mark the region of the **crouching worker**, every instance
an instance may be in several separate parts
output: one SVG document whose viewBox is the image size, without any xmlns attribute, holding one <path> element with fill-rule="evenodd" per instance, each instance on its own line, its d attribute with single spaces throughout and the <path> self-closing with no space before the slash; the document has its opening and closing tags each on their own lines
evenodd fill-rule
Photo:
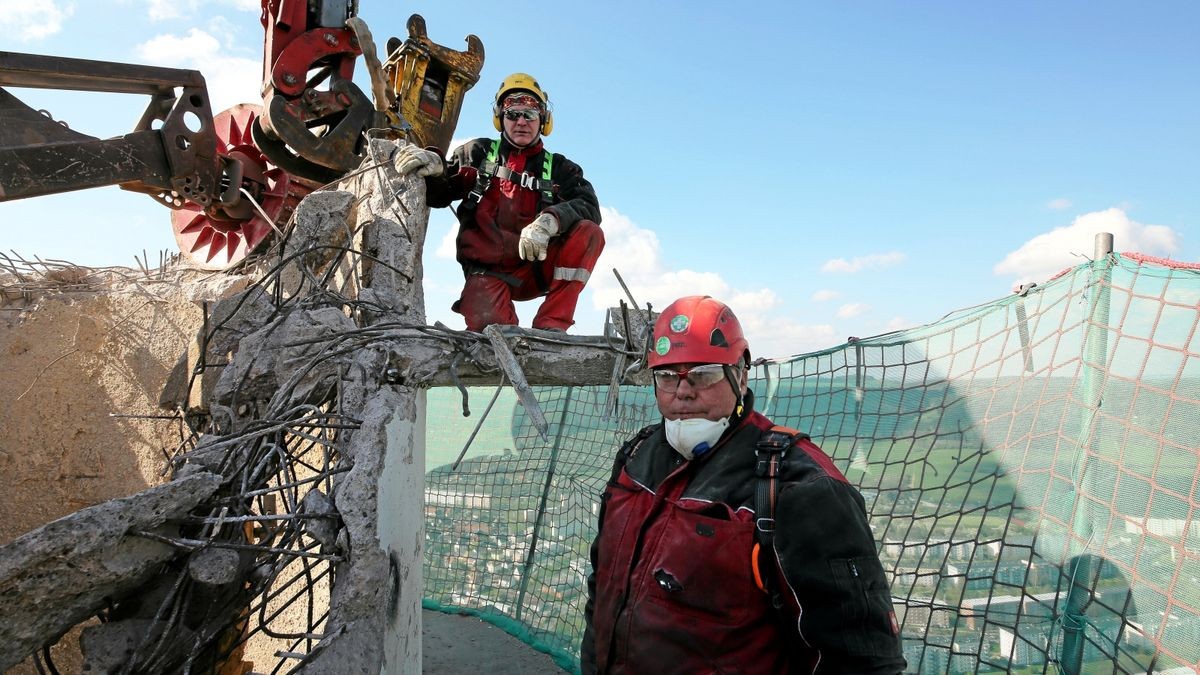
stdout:
<svg viewBox="0 0 1200 675">
<path fill-rule="evenodd" d="M 532 323 L 533 328 L 564 331 L 572 325 L 577 302 L 604 246 L 598 200 L 591 184 L 584 178 L 582 169 L 564 156 L 546 151 L 541 137 L 552 133 L 553 121 L 548 95 L 531 76 L 519 72 L 504 79 L 494 99 L 493 120 L 500 139 L 475 139 L 457 148 L 447 162 L 436 151 L 410 145 L 402 147 L 393 162 L 400 173 L 415 171 L 426 177 L 430 207 L 444 207 L 459 199 L 457 256 L 467 281 L 453 310 L 464 316 L 468 330 L 480 331 L 489 324 L 518 324 L 513 301 L 545 297 Z"/>
<path fill-rule="evenodd" d="M 581 647 L 581 672 L 612 674 L 641 673 L 669 674 L 898 673 L 906 667 L 888 586 L 868 523 L 863 499 L 823 452 L 802 433 L 777 426 L 754 409 L 754 397 L 747 387 L 750 353 L 738 319 L 726 305 L 706 295 L 675 300 L 657 319 L 647 357 L 662 422 L 643 429 L 620 448 L 601 502 L 598 534 L 592 546 L 585 631 Z"/>
</svg>

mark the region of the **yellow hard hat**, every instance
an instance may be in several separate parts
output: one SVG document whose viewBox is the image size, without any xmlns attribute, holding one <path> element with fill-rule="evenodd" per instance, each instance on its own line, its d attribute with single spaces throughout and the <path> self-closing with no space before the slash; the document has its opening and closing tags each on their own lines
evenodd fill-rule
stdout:
<svg viewBox="0 0 1200 675">
<path fill-rule="evenodd" d="M 508 93 L 515 91 L 526 91 L 533 95 L 541 104 L 541 124 L 540 133 L 545 136 L 549 136 L 553 128 L 553 116 L 550 108 L 549 95 L 531 75 L 524 73 L 513 73 L 502 80 L 494 100 L 493 109 L 493 122 L 497 131 L 503 131 L 501 119 L 502 110 L 501 105 L 504 98 Z"/>
</svg>

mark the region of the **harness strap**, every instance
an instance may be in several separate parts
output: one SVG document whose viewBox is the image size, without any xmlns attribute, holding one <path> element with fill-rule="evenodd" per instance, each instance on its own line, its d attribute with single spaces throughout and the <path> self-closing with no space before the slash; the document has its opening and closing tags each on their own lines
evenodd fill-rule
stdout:
<svg viewBox="0 0 1200 675">
<path fill-rule="evenodd" d="M 477 177 L 475 185 L 464 201 L 473 204 L 478 204 L 484 194 L 490 186 L 491 180 L 494 174 L 486 172 L 484 167 L 490 165 L 494 167 L 499 156 L 499 151 L 500 139 L 494 139 L 484 162 L 482 166 L 477 169 Z"/>
<path fill-rule="evenodd" d="M 499 154 L 500 140 L 495 138 L 484 161 L 477 170 L 476 184 L 466 199 L 476 205 L 489 188 L 493 178 L 499 177 L 523 188 L 540 192 L 540 199 L 543 208 L 554 202 L 554 185 L 551 179 L 553 153 L 545 152 L 541 178 L 526 172 L 516 172 L 499 162 Z"/>
<path fill-rule="evenodd" d="M 515 172 L 505 166 L 492 162 L 485 161 L 481 168 L 481 171 L 492 176 L 498 177 L 518 185 L 523 188 L 532 190 L 545 191 L 552 190 L 553 185 L 550 181 L 538 178 L 528 173 L 522 172 Z"/>
<path fill-rule="evenodd" d="M 543 207 L 548 206 L 554 202 L 553 184 L 551 181 L 552 165 L 554 154 L 547 151 L 544 154 L 544 159 L 542 177 L 542 183 L 545 187 L 539 188 L 542 192 L 541 199 L 543 203 Z"/>
<path fill-rule="evenodd" d="M 793 429 L 776 425 L 764 432 L 755 446 L 756 461 L 755 472 L 757 477 L 755 493 L 755 527 L 756 543 L 752 552 L 752 566 L 755 580 L 760 589 L 772 596 L 772 602 L 778 605 L 781 601 L 777 596 L 774 576 L 762 572 L 762 556 L 774 556 L 773 540 L 776 528 L 775 515 L 782 469 L 788 450 L 802 440 L 810 437 L 806 434 Z"/>
<path fill-rule="evenodd" d="M 622 446 L 615 461 L 611 475 L 610 482 L 616 482 L 625 465 L 636 453 L 638 449 L 647 438 L 654 433 L 657 425 L 651 425 L 643 428 L 632 438 L 625 442 Z"/>
</svg>

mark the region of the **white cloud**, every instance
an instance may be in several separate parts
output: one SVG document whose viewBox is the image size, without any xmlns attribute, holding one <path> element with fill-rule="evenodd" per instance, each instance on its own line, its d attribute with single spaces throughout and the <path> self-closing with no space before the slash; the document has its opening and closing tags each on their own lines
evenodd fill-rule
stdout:
<svg viewBox="0 0 1200 675">
<path fill-rule="evenodd" d="M 1060 227 L 1034 237 L 1009 254 L 992 269 L 996 275 L 1011 275 L 1016 283 L 1043 281 L 1066 268 L 1074 266 L 1093 256 L 1095 235 L 1101 231 L 1114 234 L 1114 248 L 1119 251 L 1135 251 L 1156 256 L 1170 256 L 1180 248 L 1180 235 L 1168 226 L 1143 224 L 1132 220 L 1121 208 L 1111 208 L 1106 210 L 1079 215 L 1069 226 Z"/>
<path fill-rule="evenodd" d="M 606 243 L 588 286 L 593 295 L 593 305 L 597 310 L 617 305 L 621 299 L 628 301 L 612 270 L 619 273 L 641 308 L 648 302 L 659 310 L 673 300 L 684 295 L 707 294 L 724 299 L 730 296 L 730 288 L 716 273 L 687 270 L 668 270 L 663 260 L 658 237 L 654 231 L 641 228 L 615 209 L 602 207 L 602 220 Z"/>
<path fill-rule="evenodd" d="M 654 231 L 640 227 L 615 209 L 601 206 L 606 245 L 584 293 L 592 295 L 592 308 L 600 312 L 628 298 L 611 270 L 616 268 L 641 308 L 649 301 L 657 312 L 677 298 L 689 295 L 711 295 L 729 304 L 738 316 L 755 356 L 782 357 L 826 348 L 835 341 L 833 326 L 825 324 L 803 324 L 790 318 L 782 308 L 783 300 L 768 288 L 752 290 L 735 289 L 718 273 L 673 268 L 664 260 L 658 236 Z"/>
<path fill-rule="evenodd" d="M 459 226 L 458 222 L 454 221 L 440 241 L 435 251 L 436 257 L 451 260 L 456 260 L 456 242 Z"/>
<path fill-rule="evenodd" d="M 199 70 L 205 77 L 214 114 L 239 103 L 260 103 L 259 89 L 261 85 L 262 67 L 260 58 L 248 58 L 228 55 L 218 39 L 204 30 L 193 28 L 184 36 L 165 34 L 157 36 L 137 47 L 139 57 L 148 62 L 164 66 Z"/>
<path fill-rule="evenodd" d="M 137 50 L 140 56 L 147 59 L 162 60 L 169 63 L 178 64 L 191 60 L 210 58 L 219 51 L 220 43 L 215 37 L 199 29 L 192 28 L 186 37 L 181 37 L 174 35 L 159 35 L 138 46 Z"/>
<path fill-rule="evenodd" d="M 838 342 L 834 327 L 828 324 L 808 324 L 792 320 L 781 306 L 784 302 L 770 288 L 751 292 L 735 292 L 729 297 L 716 296 L 733 308 L 743 326 L 743 330 L 748 339 L 753 357 L 781 358 L 826 348 Z"/>
<path fill-rule="evenodd" d="M 600 335 L 607 308 L 628 299 L 612 271 L 615 266 L 642 309 L 648 301 L 658 311 L 679 297 L 696 294 L 711 295 L 729 304 L 737 313 L 755 356 L 780 358 L 824 349 L 841 341 L 833 326 L 827 323 L 801 323 L 784 308 L 784 300 L 769 288 L 735 289 L 717 273 L 673 268 L 663 257 L 660 242 L 655 232 L 640 227 L 614 208 L 601 207 L 606 245 L 578 306 L 573 334 Z M 463 327 L 462 317 L 448 310 L 462 287 L 461 271 L 454 260 L 454 240 L 457 229 L 449 210 L 436 210 L 431 215 L 425 272 L 425 288 L 429 322 L 441 321 L 452 327 Z M 515 304 L 522 324 L 528 326 L 541 300 Z"/>
<path fill-rule="evenodd" d="M 1051 200 L 1046 204 L 1047 208 L 1054 210 L 1060 210 L 1068 208 L 1073 204 L 1069 199 L 1063 198 L 1057 198 Z"/>
<path fill-rule="evenodd" d="M 840 292 L 826 289 L 822 289 L 813 293 L 810 299 L 814 302 L 825 302 L 839 298 L 841 296 Z"/>
<path fill-rule="evenodd" d="M 891 332 L 901 330 L 912 327 L 913 323 L 901 316 L 896 316 L 889 320 L 885 325 L 885 332 Z"/>
<path fill-rule="evenodd" d="M 74 14 L 74 3 L 61 3 L 54 0 L 44 0 L 40 2 L 32 2 L 28 0 L 0 0 L 0 32 L 15 37 L 22 42 L 29 42 L 41 39 L 57 33 L 61 30 L 63 22 Z"/>
<path fill-rule="evenodd" d="M 861 303 L 849 303 L 841 305 L 836 313 L 837 318 L 846 319 L 861 315 L 869 309 L 868 305 Z"/>
<path fill-rule="evenodd" d="M 193 16 L 201 8 L 209 11 L 213 3 L 208 0 L 146 0 L 146 4 L 149 18 L 154 21 L 161 21 Z M 262 11 L 262 5 L 260 0 L 217 0 L 216 4 L 230 7 L 236 10 L 258 13 Z"/>
<path fill-rule="evenodd" d="M 191 9 L 190 4 L 179 0 L 148 0 L 148 15 L 151 20 L 158 21 L 176 18 L 182 16 Z"/>
<path fill-rule="evenodd" d="M 843 258 L 837 258 L 829 260 L 822 267 L 820 271 L 830 273 L 856 273 L 867 269 L 887 267 L 898 264 L 904 261 L 906 257 L 904 253 L 896 251 L 879 254 L 871 254 L 847 260 Z"/>
<path fill-rule="evenodd" d="M 245 28 L 244 23 L 236 23 L 232 21 L 224 16 L 214 16 L 207 21 L 205 27 L 206 31 L 217 36 L 224 36 L 223 42 L 226 49 L 236 49 L 236 45 L 235 36 L 240 29 Z M 255 37 L 260 33 L 254 32 Z"/>
<path fill-rule="evenodd" d="M 763 357 L 781 359 L 796 355 L 825 349 L 840 343 L 844 340 L 831 324 L 803 324 L 781 317 L 777 320 L 760 315 L 752 315 L 744 319 L 739 315 L 749 341 L 753 359 Z"/>
<path fill-rule="evenodd" d="M 657 312 L 677 298 L 689 295 L 711 295 L 729 304 L 738 315 L 754 355 L 778 358 L 824 349 L 840 341 L 833 326 L 826 323 L 800 323 L 783 310 L 784 300 L 771 289 L 734 289 L 719 273 L 674 268 L 665 260 L 657 232 L 639 226 L 616 209 L 602 206 L 602 225 L 606 243 L 576 312 L 574 334 L 600 334 L 606 310 L 629 300 L 613 272 L 615 267 L 641 309 L 649 302 Z M 426 266 L 427 302 L 432 291 L 444 290 L 456 297 L 463 281 L 457 266 L 446 262 L 454 261 L 457 224 L 448 210 L 437 210 L 431 214 L 430 233 L 439 232 L 444 220 L 448 228 L 430 247 L 438 263 Z M 450 326 L 461 326 L 461 317 L 444 312 L 437 304 L 429 310 L 430 319 L 442 320 Z M 527 326 L 541 300 L 517 303 L 517 311 L 523 325 Z M 456 139 L 450 144 L 452 149 L 467 139 Z"/>
</svg>

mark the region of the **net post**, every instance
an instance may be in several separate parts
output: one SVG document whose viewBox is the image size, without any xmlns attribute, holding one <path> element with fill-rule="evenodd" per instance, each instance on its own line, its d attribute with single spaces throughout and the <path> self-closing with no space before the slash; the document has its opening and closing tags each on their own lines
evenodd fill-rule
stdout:
<svg viewBox="0 0 1200 675">
<path fill-rule="evenodd" d="M 1090 285 L 1093 290 L 1083 351 L 1083 374 L 1081 386 L 1084 406 L 1084 414 L 1074 480 L 1076 492 L 1072 530 L 1078 541 L 1088 541 L 1093 533 L 1094 519 L 1086 496 L 1091 492 L 1095 477 L 1090 455 L 1099 452 L 1099 413 L 1106 381 L 1109 321 L 1110 317 L 1113 238 L 1112 233 L 1102 232 L 1095 235 Z M 1088 554 L 1085 546 L 1080 546 L 1079 554 L 1072 558 L 1064 570 L 1070 577 L 1062 620 L 1063 636 L 1060 662 L 1066 675 L 1077 675 L 1083 671 L 1083 657 L 1087 619 L 1085 611 L 1095 584 L 1098 567 L 1094 556 Z"/>
</svg>

